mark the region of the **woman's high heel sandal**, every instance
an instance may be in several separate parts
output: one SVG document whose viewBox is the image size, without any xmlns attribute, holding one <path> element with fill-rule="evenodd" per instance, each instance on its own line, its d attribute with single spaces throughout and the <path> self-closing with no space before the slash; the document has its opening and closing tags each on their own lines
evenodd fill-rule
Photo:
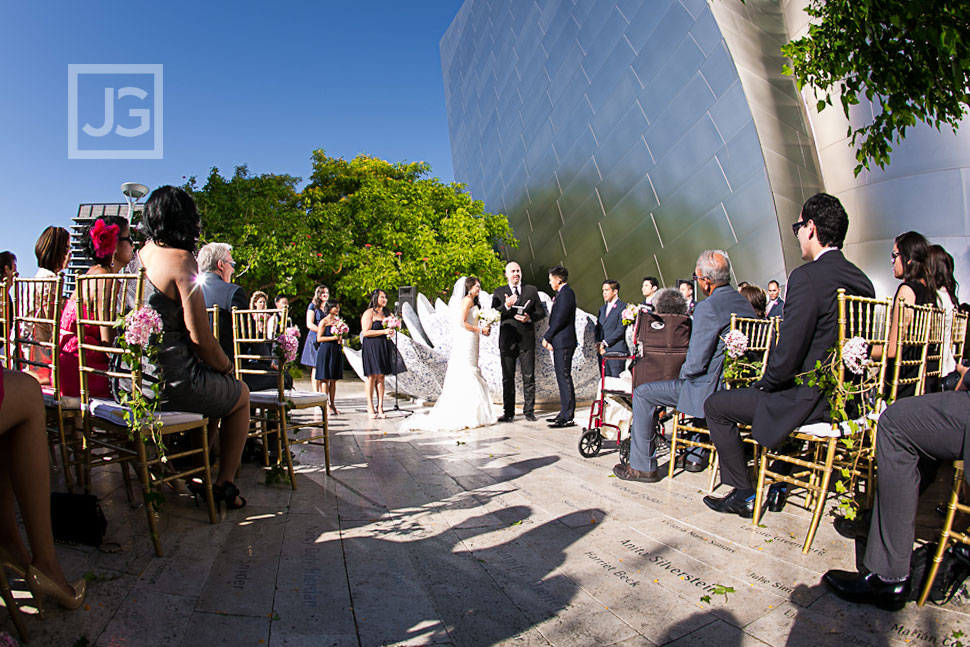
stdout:
<svg viewBox="0 0 970 647">
<path fill-rule="evenodd" d="M 70 584 L 73 593 L 67 593 L 58 585 L 46 575 L 33 565 L 28 565 L 26 572 L 26 581 L 37 608 L 39 616 L 43 617 L 42 598 L 46 596 L 54 599 L 62 606 L 71 610 L 79 608 L 84 600 L 86 592 L 86 581 L 82 579 Z"/>
<path fill-rule="evenodd" d="M 217 508 L 221 508 L 221 503 L 225 502 L 228 511 L 245 507 L 247 500 L 239 495 L 240 491 L 232 482 L 228 481 L 220 485 L 212 485 L 213 495 Z M 241 503 L 236 502 L 237 496 Z"/>
</svg>

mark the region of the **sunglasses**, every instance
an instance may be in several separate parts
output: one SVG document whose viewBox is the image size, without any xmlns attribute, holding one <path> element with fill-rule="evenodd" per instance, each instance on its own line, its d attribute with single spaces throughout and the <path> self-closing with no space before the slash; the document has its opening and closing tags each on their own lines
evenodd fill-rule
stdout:
<svg viewBox="0 0 970 647">
<path fill-rule="evenodd" d="M 125 237 L 120 237 L 118 238 L 118 242 L 124 242 L 133 243 L 132 237 L 128 236 L 123 236 Z"/>
<path fill-rule="evenodd" d="M 793 233 L 797 238 L 799 231 L 802 227 L 807 225 L 811 221 L 805 220 L 797 221 L 791 225 Z"/>
<path fill-rule="evenodd" d="M 901 256 L 901 252 L 892 252 L 891 255 L 891 261 L 895 263 L 895 260 Z"/>
<path fill-rule="evenodd" d="M 695 282 L 699 280 L 710 280 L 706 277 L 697 275 L 698 274 L 692 274 L 692 280 Z"/>
</svg>

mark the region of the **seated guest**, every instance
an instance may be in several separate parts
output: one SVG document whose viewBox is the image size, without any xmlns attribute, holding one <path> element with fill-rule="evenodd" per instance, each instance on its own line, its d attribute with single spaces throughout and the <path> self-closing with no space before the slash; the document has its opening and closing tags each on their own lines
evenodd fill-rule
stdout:
<svg viewBox="0 0 970 647">
<path fill-rule="evenodd" d="M 694 296 L 694 286 L 692 280 L 684 279 L 678 279 L 678 289 L 686 300 L 688 307 L 688 315 L 692 316 L 696 303 Z"/>
<path fill-rule="evenodd" d="M 8 286 L 12 285 L 12 281 L 17 272 L 17 258 L 11 251 L 0 252 L 0 267 L 3 273 L 2 279 L 6 281 Z"/>
<path fill-rule="evenodd" d="M 239 467 L 250 421 L 249 388 L 234 378 L 234 365 L 214 337 L 207 317 L 203 295 L 198 288 L 199 272 L 193 252 L 201 230 L 200 216 L 192 199 L 184 190 L 165 185 L 152 192 L 145 204 L 142 227 L 148 241 L 138 255 L 146 271 L 145 302 L 158 312 L 163 322 L 163 334 L 155 363 L 145 365 L 144 372 L 146 383 L 156 382 L 160 385 L 159 410 L 194 412 L 209 417 L 209 437 L 215 439 L 217 428 L 220 445 L 219 471 L 212 488 L 217 503 L 225 502 L 228 509 L 241 508 L 247 503 L 231 480 Z M 208 266 L 223 272 L 217 278 L 225 282 L 231 274 L 231 257 L 224 247 L 223 254 Z"/>
<path fill-rule="evenodd" d="M 622 322 L 621 313 L 627 305 L 618 298 L 619 282 L 608 279 L 602 283 L 602 290 L 604 305 L 600 308 L 595 329 L 595 338 L 600 354 L 614 353 L 627 354 L 628 350 L 625 339 L 625 327 Z M 607 360 L 604 367 L 605 375 L 613 377 L 619 376 L 624 367 L 624 360 Z"/>
<path fill-rule="evenodd" d="M 767 286 L 767 296 L 768 300 L 765 317 L 784 317 L 784 301 L 780 296 L 780 284 L 775 280 L 770 280 Z"/>
<path fill-rule="evenodd" d="M 249 308 L 252 310 L 267 310 L 268 298 L 266 293 L 258 290 L 251 295 Z M 266 336 L 267 330 L 268 315 L 261 315 L 255 312 L 252 316 L 256 324 L 257 332 L 262 336 Z"/>
<path fill-rule="evenodd" d="M 642 305 L 647 306 L 648 310 L 653 308 L 652 302 L 653 296 L 659 289 L 659 282 L 657 278 L 652 276 L 648 276 L 643 279 L 641 290 L 644 300 Z"/>
<path fill-rule="evenodd" d="M 758 286 L 751 284 L 747 284 L 739 289 L 739 293 L 747 299 L 751 304 L 756 314 L 757 318 L 765 318 L 766 314 L 766 310 L 767 300 L 765 291 Z"/>
<path fill-rule="evenodd" d="M 660 480 L 657 465 L 655 436 L 658 407 L 675 407 L 682 414 L 693 417 L 703 417 L 703 406 L 706 398 L 723 386 L 721 374 L 725 354 L 723 336 L 728 331 L 732 313 L 747 317 L 754 316 L 750 303 L 730 287 L 730 262 L 726 253 L 719 250 L 707 250 L 698 257 L 695 269 L 695 277 L 701 290 L 708 298 L 698 303 L 695 309 L 687 357 L 682 366 L 678 379 L 640 384 L 633 391 L 633 425 L 631 431 L 630 465 L 620 463 L 613 467 L 614 474 L 620 479 L 653 482 Z M 704 469 L 700 457 L 689 455 L 686 466 L 691 472 Z"/>
<path fill-rule="evenodd" d="M 937 288 L 937 304 L 945 313 L 944 334 L 943 334 L 942 359 L 941 374 L 945 376 L 955 371 L 956 360 L 953 353 L 953 346 L 949 341 L 952 335 L 953 315 L 959 304 L 957 293 L 958 285 L 954 275 L 954 259 L 942 246 L 934 244 L 929 247 L 928 263 L 929 269 L 933 276 L 933 281 Z"/>
<path fill-rule="evenodd" d="M 289 308 L 289 301 L 286 295 L 281 294 L 276 296 L 275 301 L 274 299 L 275 308 L 280 310 Z M 274 314 L 269 321 L 269 328 L 275 331 L 280 328 L 279 324 L 277 320 L 277 315 Z M 292 319 L 288 312 L 284 328 L 288 328 L 293 326 Z"/>
<path fill-rule="evenodd" d="M 236 264 L 232 257 L 232 247 L 224 243 L 209 243 L 201 248 L 198 253 L 199 282 L 202 288 L 203 300 L 206 308 L 217 306 L 219 310 L 219 320 L 218 341 L 224 353 L 232 360 L 234 358 L 231 308 L 246 309 L 248 305 L 245 290 L 240 286 L 230 282 Z"/>
<path fill-rule="evenodd" d="M 964 375 L 958 391 L 935 393 L 899 400 L 887 408 L 879 418 L 879 441 L 876 445 L 876 458 L 879 469 L 874 506 L 863 563 L 867 572 L 855 573 L 832 569 L 823 576 L 824 583 L 839 597 L 851 602 L 871 604 L 883 609 L 895 611 L 903 608 L 910 594 L 910 567 L 913 548 L 920 479 L 919 463 L 924 457 L 938 461 L 962 460 L 970 465 L 970 427 L 966 424 L 970 416 L 970 399 L 966 392 L 966 368 L 957 366 Z M 964 475 L 970 481 L 970 469 Z"/>
<path fill-rule="evenodd" d="M 632 364 L 632 385 L 634 389 L 642 383 L 675 379 L 679 376 L 681 367 L 686 359 L 691 331 L 691 320 L 687 313 L 687 302 L 679 291 L 672 289 L 664 289 L 657 292 L 654 298 L 655 308 L 653 312 L 640 312 L 635 326 L 637 333 L 636 341 L 640 349 Z"/>
<path fill-rule="evenodd" d="M 38 270 L 34 278 L 53 278 L 66 269 L 70 260 L 70 236 L 66 229 L 50 225 L 42 232 L 35 245 L 35 255 L 37 260 Z M 53 336 L 52 325 L 45 323 L 24 324 L 27 329 L 20 332 L 24 337 L 39 342 L 50 341 Z M 50 365 L 52 357 L 50 348 L 30 344 L 28 354 L 31 361 Z M 50 319 L 53 313 L 45 311 L 43 304 L 34 301 L 40 299 L 40 292 L 27 295 L 29 302 L 26 306 L 26 313 Z M 50 384 L 50 373 L 49 369 L 31 365 L 24 368 L 43 384 Z"/>
<path fill-rule="evenodd" d="M 130 262 L 133 255 L 133 247 L 127 218 L 118 216 L 105 216 L 95 220 L 84 229 L 81 235 L 81 245 L 85 255 L 95 262 L 84 275 L 89 276 L 117 273 Z M 60 320 L 59 358 L 60 362 L 60 390 L 63 395 L 80 396 L 80 384 L 77 328 L 78 308 L 76 291 L 64 306 Z M 117 329 L 87 325 L 84 332 L 87 343 L 111 345 Z M 101 398 L 111 398 L 111 393 L 107 377 L 99 374 L 88 374 L 88 391 L 91 396 Z M 84 358 L 91 367 L 104 371 L 108 370 L 109 364 L 107 354 L 89 350 Z M 93 302 L 81 304 L 82 313 L 98 306 Z"/>
<path fill-rule="evenodd" d="M 748 517 L 753 516 L 755 491 L 749 477 L 746 454 L 736 423 L 751 424 L 753 438 L 764 447 L 777 448 L 797 427 L 809 423 L 830 421 L 828 401 L 815 386 L 795 385 L 795 376 L 814 370 L 817 361 L 823 361 L 838 339 L 838 314 L 837 289 L 844 288 L 849 295 L 874 297 L 873 286 L 867 276 L 843 256 L 841 249 L 848 226 L 848 217 L 838 199 L 820 192 L 807 200 L 793 229 L 805 261 L 813 261 L 794 269 L 788 280 L 788 301 L 777 344 L 769 356 L 763 377 L 749 387 L 715 393 L 707 401 L 704 408 L 712 440 L 716 447 L 723 482 L 734 488 L 725 498 L 704 497 L 705 504 L 716 511 Z M 784 503 L 784 488 L 773 485 L 769 494 L 769 509 L 778 510 Z"/>
<path fill-rule="evenodd" d="M 741 289 L 749 285 L 749 282 L 745 281 L 740 281 L 738 284 L 738 291 L 740 292 Z"/>
<path fill-rule="evenodd" d="M 8 569 L 25 578 L 38 609 L 42 608 L 44 598 L 51 598 L 67 609 L 78 609 L 84 601 L 86 586 L 84 578 L 68 584 L 56 556 L 52 530 L 50 507 L 50 477 L 48 445 L 45 430 L 45 410 L 40 387 L 34 379 L 23 373 L 0 369 L 0 567 Z M 30 546 L 29 552 L 21 539 L 17 525 L 17 503 Z"/>
<path fill-rule="evenodd" d="M 937 287 L 928 266 L 929 244 L 925 237 L 918 233 L 912 231 L 898 235 L 894 241 L 891 257 L 893 265 L 894 277 L 903 281 L 897 289 L 894 299 L 888 344 L 885 352 L 890 361 L 887 365 L 886 376 L 887 396 L 890 392 L 895 368 L 897 337 L 897 329 L 901 312 L 900 304 L 905 303 L 916 305 L 936 305 Z M 900 368 L 900 378 L 905 379 L 914 378 L 919 374 L 920 365 L 905 365 Z M 909 397 L 916 394 L 917 384 L 915 383 L 899 385 L 896 398 Z M 904 350 L 904 360 L 920 360 L 922 350 L 916 347 L 910 347 Z M 881 357 L 882 348 L 873 349 L 873 357 L 877 358 Z"/>
</svg>

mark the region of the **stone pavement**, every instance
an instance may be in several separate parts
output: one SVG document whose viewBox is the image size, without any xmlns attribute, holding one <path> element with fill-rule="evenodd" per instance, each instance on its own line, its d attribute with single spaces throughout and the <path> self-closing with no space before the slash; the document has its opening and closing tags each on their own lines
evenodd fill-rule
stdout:
<svg viewBox="0 0 970 647">
<path fill-rule="evenodd" d="M 610 475 L 617 456 L 609 442 L 599 456 L 586 460 L 577 453 L 579 427 L 559 431 L 525 421 L 456 433 L 397 432 L 400 412 L 380 422 L 366 419 L 361 383 L 349 380 L 338 385 L 339 417 L 331 418 L 333 475 L 325 476 L 321 447 L 300 446 L 297 488 L 263 485 L 263 469 L 246 464 L 238 483 L 249 504 L 243 510 L 223 512 L 220 524 L 211 525 L 189 495 L 170 493 L 159 519 L 166 556 L 155 559 L 142 510 L 128 505 L 117 473 L 100 474 L 96 485 L 118 553 L 68 545 L 57 547 L 67 576 L 89 578 L 88 599 L 80 611 L 49 610 L 47 621 L 27 618 L 35 646 L 203 646 L 554 645 L 558 646 L 739 645 L 843 646 L 954 645 L 954 631 L 970 632 L 969 608 L 957 604 L 919 609 L 913 603 L 897 614 L 842 603 L 822 588 L 819 574 L 832 567 L 854 570 L 854 547 L 824 521 L 809 555 L 799 550 L 810 515 L 791 504 L 781 513 L 766 513 L 761 526 L 710 511 L 701 502 L 709 476 L 685 473 L 656 484 L 626 483 Z M 734 589 L 726 595 L 714 594 L 715 585 Z M 14 631 L 3 613 L 0 630 Z"/>
</svg>

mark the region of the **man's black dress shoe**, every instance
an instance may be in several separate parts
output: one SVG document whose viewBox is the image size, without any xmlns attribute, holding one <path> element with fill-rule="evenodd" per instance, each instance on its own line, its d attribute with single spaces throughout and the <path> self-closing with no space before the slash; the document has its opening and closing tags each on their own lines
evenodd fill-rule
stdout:
<svg viewBox="0 0 970 647">
<path fill-rule="evenodd" d="M 839 570 L 831 570 L 823 575 L 823 581 L 834 594 L 847 601 L 864 604 L 870 604 L 882 609 L 890 611 L 899 611 L 904 607 L 910 595 L 911 587 L 909 578 L 901 582 L 885 582 L 874 573 L 863 574 Z"/>
<path fill-rule="evenodd" d="M 767 507 L 770 512 L 779 512 L 783 509 L 787 499 L 787 488 L 773 485 L 769 487 L 767 499 Z"/>
<path fill-rule="evenodd" d="M 619 463 L 613 467 L 613 474 L 618 478 L 629 481 L 638 481 L 650 483 L 654 483 L 661 480 L 657 470 L 649 471 L 640 471 L 635 469 L 624 463 Z"/>
<path fill-rule="evenodd" d="M 843 516 L 835 518 L 834 527 L 837 533 L 845 538 L 854 539 L 867 539 L 871 522 L 871 510 L 859 511 L 854 519 L 849 519 Z"/>
<path fill-rule="evenodd" d="M 551 428 L 562 428 L 575 426 L 575 422 L 572 420 L 558 420 L 548 426 Z"/>
<path fill-rule="evenodd" d="M 735 488 L 729 494 L 722 498 L 707 496 L 703 498 L 704 503 L 713 510 L 723 513 L 730 513 L 737 514 L 743 518 L 752 518 L 754 510 L 754 495 L 747 499 L 740 495 Z"/>
<path fill-rule="evenodd" d="M 546 422 L 551 423 L 559 422 L 560 420 L 557 415 L 546 419 Z"/>
<path fill-rule="evenodd" d="M 704 471 L 707 467 L 703 464 L 698 462 L 693 462 L 685 459 L 684 469 L 688 472 L 696 473 Z"/>
<path fill-rule="evenodd" d="M 505 423 L 512 422 L 514 418 L 512 415 L 504 415 L 498 418 L 498 422 L 503 423 Z"/>
<path fill-rule="evenodd" d="M 537 421 L 537 417 L 533 414 L 532 413 L 528 413 L 524 415 L 524 416 L 527 420 L 533 422 Z"/>
</svg>

